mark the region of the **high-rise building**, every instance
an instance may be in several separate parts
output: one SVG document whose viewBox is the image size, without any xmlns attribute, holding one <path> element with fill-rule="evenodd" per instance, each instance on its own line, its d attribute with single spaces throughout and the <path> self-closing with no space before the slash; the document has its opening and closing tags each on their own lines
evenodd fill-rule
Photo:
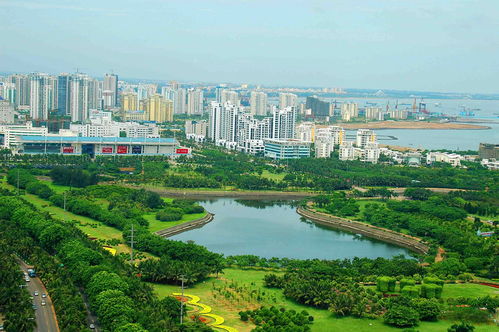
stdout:
<svg viewBox="0 0 499 332">
<path fill-rule="evenodd" d="M 154 121 L 160 123 L 165 122 L 169 122 L 173 121 L 173 102 L 165 98 L 159 94 L 154 94 L 144 101 L 144 108 L 147 121 Z"/>
<path fill-rule="evenodd" d="M 239 106 L 240 102 L 239 96 L 238 92 L 230 90 L 222 90 L 221 93 L 221 104 L 223 105 L 228 102 L 229 102 L 234 105 Z"/>
<path fill-rule="evenodd" d="M 295 107 L 288 107 L 282 110 L 278 110 L 274 107 L 272 114 L 272 138 L 277 139 L 294 139 L 295 135 L 296 115 Z"/>
<path fill-rule="evenodd" d="M 14 104 L 8 101 L 9 100 L 4 100 L 0 99 L 0 124 L 11 124 L 15 123 L 18 118 L 19 114 L 15 109 Z"/>
<path fill-rule="evenodd" d="M 35 73 L 30 75 L 30 115 L 31 119 L 40 120 L 47 120 L 50 112 L 53 108 L 54 104 L 54 100 L 53 81 L 49 75 L 41 73 Z"/>
<path fill-rule="evenodd" d="M 9 103 L 15 104 L 16 102 L 16 87 L 14 83 L 6 82 L 0 82 L 0 97 L 5 100 L 11 102 Z"/>
<path fill-rule="evenodd" d="M 187 111 L 187 93 L 185 89 L 181 88 L 175 90 L 174 99 L 174 113 L 177 114 L 185 114 Z"/>
<path fill-rule="evenodd" d="M 365 117 L 366 119 L 375 120 L 379 120 L 381 115 L 382 115 L 383 109 L 380 107 L 366 107 L 365 110 Z"/>
<path fill-rule="evenodd" d="M 290 93 L 280 93 L 279 96 L 279 108 L 282 109 L 283 109 L 287 107 L 297 107 L 298 103 L 298 99 L 297 95 Z"/>
<path fill-rule="evenodd" d="M 250 106 L 251 114 L 256 115 L 262 116 L 267 114 L 267 94 L 263 92 L 253 91 L 252 91 L 250 95 Z"/>
<path fill-rule="evenodd" d="M 70 94 L 69 90 L 70 82 L 70 75 L 66 73 L 63 73 L 57 76 L 57 115 L 61 116 L 70 115 L 69 107 L 70 101 L 69 102 Z"/>
<path fill-rule="evenodd" d="M 121 110 L 124 111 L 135 111 L 139 110 L 139 104 L 137 101 L 137 94 L 132 92 L 126 92 L 128 93 L 123 93 L 121 97 Z"/>
<path fill-rule="evenodd" d="M 102 99 L 102 82 L 95 79 L 89 79 L 88 84 L 88 106 L 89 110 L 100 110 L 103 108 Z"/>
<path fill-rule="evenodd" d="M 105 74 L 104 78 L 103 89 L 104 107 L 107 108 L 113 108 L 118 106 L 118 76 L 114 74 Z"/>
<path fill-rule="evenodd" d="M 30 106 L 31 95 L 30 92 L 31 84 L 30 77 L 27 75 L 16 74 L 9 77 L 9 82 L 15 84 L 16 91 L 15 96 L 15 107 L 22 106 Z"/>
<path fill-rule="evenodd" d="M 341 112 L 342 120 L 345 121 L 349 121 L 354 118 L 357 118 L 359 113 L 358 110 L 358 104 L 354 103 L 343 103 L 341 106 Z"/>
<path fill-rule="evenodd" d="M 187 114 L 191 115 L 195 115 L 202 114 L 203 112 L 203 91 L 198 89 L 189 89 L 187 96 Z"/>
<path fill-rule="evenodd" d="M 315 134 L 316 128 L 315 123 L 311 122 L 304 122 L 296 126 L 295 134 L 297 139 L 298 139 L 305 142 L 314 142 L 315 140 Z"/>
<path fill-rule="evenodd" d="M 222 92 L 224 88 L 225 87 L 219 86 L 218 85 L 215 89 L 215 99 L 217 103 L 221 103 L 222 101 Z"/>
<path fill-rule="evenodd" d="M 356 146 L 359 148 L 365 148 L 368 143 L 376 143 L 376 135 L 374 131 L 369 129 L 359 129 L 357 130 L 356 139 Z"/>
<path fill-rule="evenodd" d="M 89 79 L 86 75 L 80 74 L 72 75 L 69 81 L 69 113 L 71 117 L 71 122 L 82 122 L 88 119 L 89 115 L 88 98 Z"/>
<path fill-rule="evenodd" d="M 312 115 L 317 117 L 329 116 L 330 114 L 330 103 L 323 101 L 319 100 L 316 96 L 312 97 L 308 96 L 306 100 L 306 107 L 307 109 L 311 109 Z"/>
</svg>

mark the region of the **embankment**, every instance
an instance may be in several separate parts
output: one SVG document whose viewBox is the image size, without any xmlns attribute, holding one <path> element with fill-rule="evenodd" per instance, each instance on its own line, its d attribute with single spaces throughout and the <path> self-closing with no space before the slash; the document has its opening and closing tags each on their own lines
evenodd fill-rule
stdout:
<svg viewBox="0 0 499 332">
<path fill-rule="evenodd" d="M 213 220 L 214 214 L 208 212 L 205 216 L 199 219 L 194 220 L 178 225 L 165 229 L 156 232 L 154 233 L 158 235 L 166 238 L 195 228 L 199 228 L 203 226 Z"/>
<path fill-rule="evenodd" d="M 235 191 L 213 190 L 203 190 L 160 188 L 144 185 L 143 186 L 127 184 L 117 184 L 119 185 L 136 189 L 144 189 L 155 192 L 162 196 L 178 198 L 195 199 L 201 199 L 230 198 L 252 199 L 275 200 L 283 200 L 290 199 L 288 200 L 301 199 L 318 195 L 320 193 L 306 192 L 293 192 L 271 191 L 255 191 L 247 190 Z"/>
<path fill-rule="evenodd" d="M 421 239 L 386 229 L 363 223 L 318 212 L 309 210 L 308 208 L 298 207 L 297 213 L 304 217 L 322 225 L 354 233 L 361 234 L 367 237 L 393 244 L 403 247 L 420 254 L 426 254 L 429 250 L 429 246 L 421 241 Z"/>
</svg>

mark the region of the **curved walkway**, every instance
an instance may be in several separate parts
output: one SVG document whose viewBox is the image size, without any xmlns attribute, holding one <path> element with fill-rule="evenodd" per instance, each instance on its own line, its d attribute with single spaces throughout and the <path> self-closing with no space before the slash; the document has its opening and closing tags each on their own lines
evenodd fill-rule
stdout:
<svg viewBox="0 0 499 332">
<path fill-rule="evenodd" d="M 397 232 L 387 229 L 360 222 L 334 216 L 308 209 L 309 208 L 297 207 L 297 213 L 306 218 L 323 225 L 354 233 L 361 234 L 368 237 L 400 246 L 421 254 L 426 254 L 429 250 L 429 246 L 423 243 L 421 239 Z"/>
<path fill-rule="evenodd" d="M 183 296 L 191 299 L 186 302 L 197 307 L 201 309 L 196 312 L 203 316 L 208 317 L 214 320 L 214 322 L 207 324 L 210 326 L 224 330 L 230 332 L 238 332 L 238 330 L 234 328 L 228 326 L 222 325 L 225 321 L 223 317 L 211 313 L 212 309 L 211 307 L 205 304 L 199 303 L 200 299 L 198 296 L 190 294 L 185 294 L 184 292 Z M 181 297 L 183 295 L 180 293 L 174 293 L 172 295 Z"/>
<path fill-rule="evenodd" d="M 208 212 L 204 217 L 177 225 L 172 227 L 157 231 L 155 234 L 164 237 L 168 237 L 187 231 L 192 229 L 201 227 L 213 220 L 214 214 Z"/>
</svg>

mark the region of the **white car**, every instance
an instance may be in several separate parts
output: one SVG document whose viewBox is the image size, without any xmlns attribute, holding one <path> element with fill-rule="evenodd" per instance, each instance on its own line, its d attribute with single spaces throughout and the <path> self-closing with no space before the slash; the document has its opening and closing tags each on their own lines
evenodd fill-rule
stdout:
<svg viewBox="0 0 499 332">
<path fill-rule="evenodd" d="M 30 278 L 29 277 L 25 277 L 25 281 L 28 282 L 30 281 Z"/>
<path fill-rule="evenodd" d="M 34 296 L 38 296 L 39 294 L 38 290 L 37 292 L 36 290 L 34 293 Z"/>
<path fill-rule="evenodd" d="M 93 323 L 89 325 L 90 330 L 91 329 L 95 329 L 95 325 Z"/>
<path fill-rule="evenodd" d="M 45 293 L 42 293 L 42 298 L 46 298 L 47 297 Z"/>
<path fill-rule="evenodd" d="M 42 300 L 41 303 L 42 306 L 45 306 L 46 304 L 46 302 Z"/>
</svg>

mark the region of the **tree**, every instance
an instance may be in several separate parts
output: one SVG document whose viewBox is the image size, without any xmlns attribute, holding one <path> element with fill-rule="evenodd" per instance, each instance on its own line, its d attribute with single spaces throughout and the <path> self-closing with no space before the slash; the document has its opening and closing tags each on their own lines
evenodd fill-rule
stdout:
<svg viewBox="0 0 499 332">
<path fill-rule="evenodd" d="M 116 332 L 147 332 L 140 324 L 132 323 L 128 323 L 126 324 L 121 326 L 114 330 Z"/>
<path fill-rule="evenodd" d="M 90 296 L 95 297 L 100 293 L 107 290 L 117 290 L 121 291 L 125 293 L 128 289 L 128 285 L 122 280 L 120 276 L 115 273 L 104 271 L 102 271 L 95 274 L 91 279 L 87 287 Z"/>
<path fill-rule="evenodd" d="M 419 315 L 417 311 L 411 307 L 395 304 L 388 308 L 387 312 L 384 315 L 384 319 L 385 323 L 398 327 L 408 327 L 417 326 L 419 319 Z"/>
<path fill-rule="evenodd" d="M 433 193 L 432 191 L 427 189 L 421 188 L 407 188 L 404 192 L 404 196 L 408 197 L 414 200 L 428 200 L 428 199 Z"/>
</svg>

